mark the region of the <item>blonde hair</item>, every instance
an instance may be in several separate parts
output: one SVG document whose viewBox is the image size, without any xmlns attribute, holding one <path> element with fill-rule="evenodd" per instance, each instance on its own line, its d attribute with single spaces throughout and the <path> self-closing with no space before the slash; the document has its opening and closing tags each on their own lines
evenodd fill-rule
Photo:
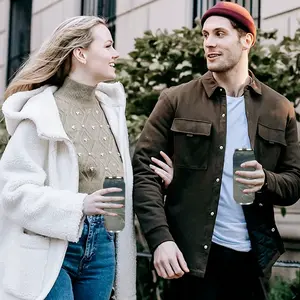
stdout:
<svg viewBox="0 0 300 300">
<path fill-rule="evenodd" d="M 13 94 L 20 91 L 27 91 L 38 88 L 46 84 L 61 86 L 71 69 L 72 55 L 72 51 L 77 48 L 87 48 L 93 40 L 91 30 L 96 25 L 101 24 L 106 25 L 106 21 L 101 18 L 93 16 L 77 16 L 66 20 L 59 25 L 54 31 L 48 40 L 42 44 L 41 48 L 23 64 L 14 78 L 8 86 L 4 95 L 4 99 L 6 99 Z"/>
</svg>

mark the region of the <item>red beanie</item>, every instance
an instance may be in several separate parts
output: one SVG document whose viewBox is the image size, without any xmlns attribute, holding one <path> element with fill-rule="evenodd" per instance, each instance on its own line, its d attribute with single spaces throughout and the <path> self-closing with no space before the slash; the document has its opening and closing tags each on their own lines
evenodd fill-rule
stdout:
<svg viewBox="0 0 300 300">
<path fill-rule="evenodd" d="M 204 23 L 210 16 L 220 16 L 225 17 L 237 23 L 237 25 L 241 27 L 241 29 L 245 30 L 245 31 L 253 34 L 254 38 L 253 44 L 255 43 L 256 37 L 256 28 L 255 23 L 252 17 L 248 11 L 247 9 L 246 9 L 242 6 L 238 4 L 230 2 L 221 1 L 205 12 L 201 19 L 201 22 L 202 28 Z"/>
</svg>

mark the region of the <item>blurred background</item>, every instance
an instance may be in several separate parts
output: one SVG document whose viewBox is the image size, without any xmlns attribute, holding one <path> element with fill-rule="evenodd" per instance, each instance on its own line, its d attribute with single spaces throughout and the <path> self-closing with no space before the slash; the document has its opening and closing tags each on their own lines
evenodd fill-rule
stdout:
<svg viewBox="0 0 300 300">
<path fill-rule="evenodd" d="M 2 101 L 5 88 L 25 59 L 38 48 L 60 22 L 70 17 L 78 15 L 98 15 L 106 18 L 121 59 L 118 67 L 119 80 L 123 82 L 128 98 L 127 116 L 131 141 L 134 146 L 145 121 L 157 99 L 159 92 L 166 87 L 187 81 L 205 72 L 205 62 L 203 54 L 201 33 L 196 20 L 209 8 L 219 1 L 213 0 L 0 0 L 0 100 Z M 293 102 L 298 113 L 298 107 L 300 84 L 299 70 L 300 60 L 300 0 L 232 0 L 247 8 L 254 18 L 261 35 L 251 55 L 252 61 L 251 67 L 258 78 L 286 96 Z M 286 208 L 276 208 L 276 222 L 284 240 L 287 251 L 273 268 L 271 300 L 284 300 L 293 299 L 293 291 L 299 287 L 300 247 L 300 201 L 293 206 Z M 148 249 L 136 220 L 138 247 L 138 277 L 137 282 L 139 299 L 163 299 L 163 292 L 166 282 L 157 279 L 151 267 Z M 7 138 L 2 120 L 1 137 L 1 149 L 6 146 Z"/>
</svg>

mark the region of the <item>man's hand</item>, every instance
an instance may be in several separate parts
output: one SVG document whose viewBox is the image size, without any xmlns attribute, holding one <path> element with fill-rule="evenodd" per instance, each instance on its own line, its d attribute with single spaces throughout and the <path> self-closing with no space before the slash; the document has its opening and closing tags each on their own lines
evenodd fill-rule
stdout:
<svg viewBox="0 0 300 300">
<path fill-rule="evenodd" d="M 183 276 L 185 272 L 189 272 L 187 265 L 182 253 L 177 246 L 174 241 L 168 241 L 164 242 L 157 247 L 154 253 L 154 266 L 159 276 L 165 279 L 174 279 L 179 278 Z"/>
<path fill-rule="evenodd" d="M 236 181 L 243 184 L 247 185 L 249 188 L 242 191 L 246 194 L 249 193 L 254 193 L 260 190 L 263 186 L 265 182 L 265 174 L 263 170 L 262 165 L 260 164 L 255 160 L 253 161 L 246 162 L 241 165 L 242 168 L 252 167 L 256 169 L 253 171 L 237 171 L 234 173 L 238 176 L 243 177 L 241 178 L 236 178 Z"/>
</svg>

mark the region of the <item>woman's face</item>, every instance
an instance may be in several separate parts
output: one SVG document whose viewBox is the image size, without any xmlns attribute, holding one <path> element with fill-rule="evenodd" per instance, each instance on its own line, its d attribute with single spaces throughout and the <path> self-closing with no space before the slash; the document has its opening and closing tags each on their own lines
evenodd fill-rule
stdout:
<svg viewBox="0 0 300 300">
<path fill-rule="evenodd" d="M 86 74 L 94 81 L 98 83 L 104 81 L 112 80 L 116 78 L 115 67 L 115 62 L 119 56 L 118 52 L 113 48 L 113 42 L 111 34 L 109 30 L 105 25 L 100 24 L 95 26 L 92 30 L 93 41 L 87 49 L 83 49 L 84 59 L 85 57 L 84 70 Z"/>
</svg>

